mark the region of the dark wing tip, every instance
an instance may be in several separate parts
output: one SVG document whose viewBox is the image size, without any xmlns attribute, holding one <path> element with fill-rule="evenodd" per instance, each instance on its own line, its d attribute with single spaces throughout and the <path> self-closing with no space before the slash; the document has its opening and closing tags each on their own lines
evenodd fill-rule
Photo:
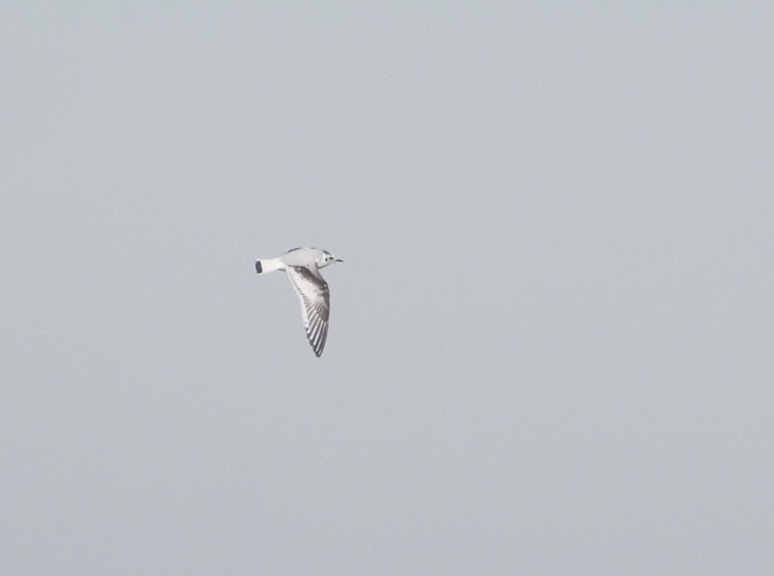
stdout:
<svg viewBox="0 0 774 576">
<path fill-rule="evenodd" d="M 260 274 L 261 272 L 262 274 L 262 265 L 260 260 L 257 260 L 255 264 L 256 272 Z"/>
</svg>

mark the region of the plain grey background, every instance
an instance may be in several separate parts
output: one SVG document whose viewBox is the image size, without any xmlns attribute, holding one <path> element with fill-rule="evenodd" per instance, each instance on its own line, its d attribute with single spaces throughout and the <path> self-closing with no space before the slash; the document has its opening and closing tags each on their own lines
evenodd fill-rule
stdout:
<svg viewBox="0 0 774 576">
<path fill-rule="evenodd" d="M 774 10 L 749 3 L 485 2 L 5 2 L 0 6 L 0 291 L 0 555 L 5 575 L 490 575 L 773 574 L 774 570 L 774 358 L 773 354 Z M 282 273 L 257 277 L 252 262 L 302 244 L 326 248 L 347 262 L 325 270 L 332 293 L 331 327 L 325 354 L 317 360 L 305 340 L 296 298 Z"/>
</svg>

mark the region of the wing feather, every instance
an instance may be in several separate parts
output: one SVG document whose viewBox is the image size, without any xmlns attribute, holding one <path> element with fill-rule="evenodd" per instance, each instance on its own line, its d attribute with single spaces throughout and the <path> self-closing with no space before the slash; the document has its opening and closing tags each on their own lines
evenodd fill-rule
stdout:
<svg viewBox="0 0 774 576">
<path fill-rule="evenodd" d="M 307 337 L 314 352 L 318 357 L 322 354 L 327 337 L 330 306 L 330 299 L 328 286 L 317 269 L 305 266 L 288 266 L 286 271 L 293 287 L 297 294 L 301 305 L 303 322 Z"/>
</svg>

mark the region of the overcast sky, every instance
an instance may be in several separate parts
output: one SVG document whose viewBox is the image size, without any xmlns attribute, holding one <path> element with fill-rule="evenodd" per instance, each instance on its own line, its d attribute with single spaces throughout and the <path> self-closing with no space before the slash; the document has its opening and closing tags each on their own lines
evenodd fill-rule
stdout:
<svg viewBox="0 0 774 576">
<path fill-rule="evenodd" d="M 342 2 L 34 2 L 5 0 L 0 8 L 0 555 L 8 575 L 517 575 L 766 575 L 774 573 L 774 192 L 774 10 L 737 2 L 582 3 Z M 318 360 L 306 342 L 296 297 L 283 273 L 256 276 L 252 262 L 298 246 L 318 246 L 346 260 L 325 270 L 333 308 L 326 351 Z"/>
</svg>

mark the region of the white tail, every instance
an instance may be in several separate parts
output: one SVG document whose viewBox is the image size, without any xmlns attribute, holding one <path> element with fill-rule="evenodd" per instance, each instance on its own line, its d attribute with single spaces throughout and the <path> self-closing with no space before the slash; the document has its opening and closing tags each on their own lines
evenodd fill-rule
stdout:
<svg viewBox="0 0 774 576">
<path fill-rule="evenodd" d="M 268 273 L 277 270 L 283 269 L 286 267 L 278 257 L 273 259 L 269 259 L 257 260 L 255 265 L 256 267 L 256 272 L 260 274 L 263 273 Z"/>
</svg>

